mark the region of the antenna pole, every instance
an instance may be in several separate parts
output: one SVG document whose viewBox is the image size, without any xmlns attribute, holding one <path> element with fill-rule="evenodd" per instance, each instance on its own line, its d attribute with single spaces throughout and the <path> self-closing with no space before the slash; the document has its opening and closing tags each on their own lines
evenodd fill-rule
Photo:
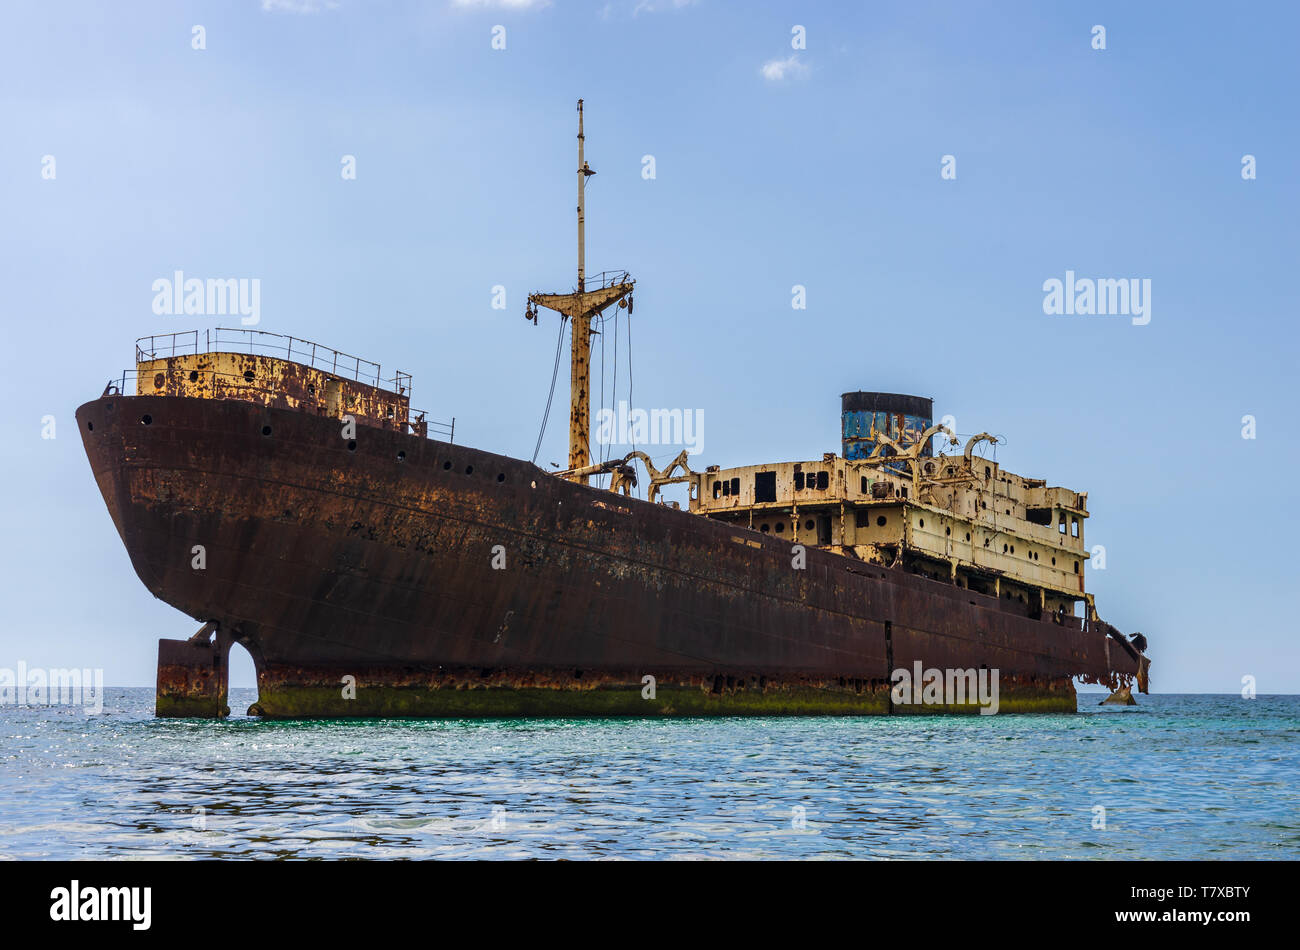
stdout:
<svg viewBox="0 0 1300 950">
<path fill-rule="evenodd" d="M 584 306 L 585 282 L 585 180 L 593 173 L 584 160 L 583 100 L 579 99 L 577 104 L 578 118 L 578 202 L 577 206 L 578 236 L 577 307 L 572 319 L 571 364 L 571 409 L 568 465 L 571 470 L 581 469 L 589 465 L 590 411 L 590 343 L 592 318 Z M 583 476 L 576 479 L 586 484 L 588 479 Z"/>
</svg>

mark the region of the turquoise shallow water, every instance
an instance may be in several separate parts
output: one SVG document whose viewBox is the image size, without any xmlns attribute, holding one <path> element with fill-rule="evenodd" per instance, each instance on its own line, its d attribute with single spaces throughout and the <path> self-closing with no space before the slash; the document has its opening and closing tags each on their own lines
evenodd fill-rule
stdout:
<svg viewBox="0 0 1300 950">
<path fill-rule="evenodd" d="M 985 858 L 1173 858 L 1295 859 L 1300 856 L 1300 697 L 1147 696 L 1139 708 L 1097 708 L 1095 694 L 1080 695 L 1081 715 L 832 719 L 265 722 L 237 718 L 224 722 L 153 720 L 151 689 L 110 689 L 100 717 L 67 708 L 0 707 L 0 856 L 7 858 L 189 857 L 194 858 Z M 231 709 L 246 709 L 255 691 L 234 690 Z M 1101 805 L 1106 828 L 1094 828 Z"/>
</svg>

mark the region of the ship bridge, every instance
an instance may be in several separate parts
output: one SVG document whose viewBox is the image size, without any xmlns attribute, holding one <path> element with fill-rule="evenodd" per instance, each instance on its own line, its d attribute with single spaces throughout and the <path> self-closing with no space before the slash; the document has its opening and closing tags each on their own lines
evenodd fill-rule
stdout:
<svg viewBox="0 0 1300 950">
<path fill-rule="evenodd" d="M 1003 608 L 1033 616 L 1073 617 L 1076 603 L 1083 603 L 1086 618 L 1095 616 L 1092 597 L 1085 589 L 1087 495 L 1004 470 L 996 461 L 976 456 L 975 447 L 997 439 L 984 432 L 969 440 L 960 455 L 931 454 L 932 441 L 957 442 L 947 427 L 929 425 L 929 409 L 916 397 L 905 397 L 907 412 L 894 412 L 863 405 L 863 398 L 890 395 L 853 393 L 844 395 L 844 456 L 828 453 L 819 460 L 711 469 L 696 475 L 689 507 L 692 512 L 872 563 L 903 569 L 998 598 Z"/>
</svg>

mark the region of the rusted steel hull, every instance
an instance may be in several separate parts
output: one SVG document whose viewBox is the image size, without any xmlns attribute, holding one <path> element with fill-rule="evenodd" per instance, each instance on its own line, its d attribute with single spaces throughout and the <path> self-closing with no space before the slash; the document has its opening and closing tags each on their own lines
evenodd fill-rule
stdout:
<svg viewBox="0 0 1300 950">
<path fill-rule="evenodd" d="M 555 478 L 526 462 L 389 430 L 359 427 L 349 449 L 336 420 L 244 402 L 163 396 L 108 396 L 80 406 L 76 417 L 95 476 L 138 576 L 155 595 L 196 619 L 219 624 L 218 655 L 234 640 L 248 647 L 258 670 L 260 713 L 269 716 L 405 716 L 850 714 L 890 712 L 887 681 L 896 668 L 997 669 L 1003 711 L 1074 711 L 1073 675 L 1108 682 L 1137 672 L 1138 655 L 1108 625 L 1031 619 L 982 594 L 810 548 L 804 570 L 793 569 L 790 545 L 777 538 Z M 170 676 L 183 687 L 194 673 L 172 662 Z"/>
</svg>

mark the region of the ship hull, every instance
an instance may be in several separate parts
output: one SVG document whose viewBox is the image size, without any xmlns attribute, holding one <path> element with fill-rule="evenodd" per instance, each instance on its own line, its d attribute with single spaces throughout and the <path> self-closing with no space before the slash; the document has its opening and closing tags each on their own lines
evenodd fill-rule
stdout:
<svg viewBox="0 0 1300 950">
<path fill-rule="evenodd" d="M 221 715 L 225 696 L 225 652 L 233 641 L 247 647 L 257 668 L 260 714 L 271 717 L 851 714 L 979 711 L 974 698 L 917 705 L 893 703 L 887 686 L 895 669 L 986 669 L 998 675 L 999 711 L 1073 712 L 1073 676 L 1105 683 L 1137 672 L 1139 656 L 1108 624 L 1031 618 L 990 596 L 809 547 L 800 568 L 788 542 L 677 510 L 554 478 L 527 462 L 391 430 L 361 427 L 347 440 L 337 419 L 232 400 L 113 395 L 82 405 L 76 417 L 95 477 L 138 576 L 154 595 L 221 633 L 210 642 L 165 641 L 160 649 L 159 714 Z"/>
</svg>

